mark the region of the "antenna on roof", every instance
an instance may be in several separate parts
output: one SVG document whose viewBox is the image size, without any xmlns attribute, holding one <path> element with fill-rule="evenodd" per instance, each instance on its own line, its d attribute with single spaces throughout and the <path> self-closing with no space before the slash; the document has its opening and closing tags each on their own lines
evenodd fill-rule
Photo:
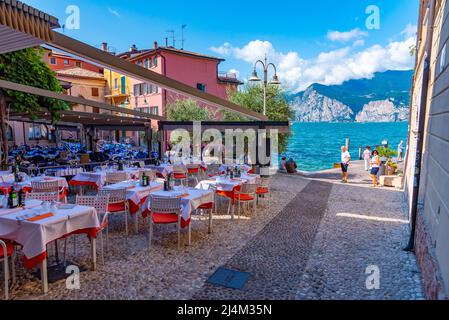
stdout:
<svg viewBox="0 0 449 320">
<path fill-rule="evenodd" d="M 173 45 L 174 48 L 175 46 L 176 41 L 175 36 L 175 30 L 167 30 L 167 33 L 171 34 L 172 41 Z"/>
<path fill-rule="evenodd" d="M 187 26 L 188 25 L 184 24 L 182 26 L 182 43 L 181 50 L 184 50 L 185 39 L 184 36 L 184 32 Z"/>
</svg>

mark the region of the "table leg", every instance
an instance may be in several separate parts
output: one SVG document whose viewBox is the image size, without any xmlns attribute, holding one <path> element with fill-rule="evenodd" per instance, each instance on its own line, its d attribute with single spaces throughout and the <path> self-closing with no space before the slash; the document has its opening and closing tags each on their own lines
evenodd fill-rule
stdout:
<svg viewBox="0 0 449 320">
<path fill-rule="evenodd" d="M 41 274 L 42 289 L 44 294 L 48 293 L 49 289 L 48 288 L 48 276 L 47 263 L 47 259 L 44 259 L 41 264 L 40 270 Z"/>
<path fill-rule="evenodd" d="M 91 243 L 92 261 L 92 270 L 95 271 L 97 270 L 97 263 L 96 246 L 96 238 L 91 237 Z"/>
<path fill-rule="evenodd" d="M 134 218 L 135 232 L 137 235 L 138 231 L 138 217 L 140 214 L 141 210 L 139 208 L 139 211 L 135 213 Z"/>
</svg>

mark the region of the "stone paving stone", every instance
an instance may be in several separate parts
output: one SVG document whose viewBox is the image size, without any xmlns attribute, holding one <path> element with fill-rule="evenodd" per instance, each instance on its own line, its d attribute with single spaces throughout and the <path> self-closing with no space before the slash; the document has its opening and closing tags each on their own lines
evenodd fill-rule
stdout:
<svg viewBox="0 0 449 320">
<path fill-rule="evenodd" d="M 324 214 L 332 187 L 329 183 L 313 181 L 301 192 L 257 235 L 224 266 L 228 268 L 251 273 L 249 281 L 243 290 L 237 290 L 215 286 L 207 283 L 194 295 L 192 299 L 209 300 L 207 299 L 259 300 L 268 299 L 272 300 L 281 299 L 296 299 L 297 287 L 310 252 L 321 220 Z"/>
</svg>

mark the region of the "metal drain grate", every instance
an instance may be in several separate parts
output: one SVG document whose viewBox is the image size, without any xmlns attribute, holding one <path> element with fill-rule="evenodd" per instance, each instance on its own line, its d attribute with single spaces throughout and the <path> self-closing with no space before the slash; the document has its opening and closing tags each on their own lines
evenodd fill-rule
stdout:
<svg viewBox="0 0 449 320">
<path fill-rule="evenodd" d="M 213 285 L 220 286 L 233 289 L 242 290 L 246 284 L 249 279 L 250 275 L 249 273 L 228 269 L 221 266 L 206 282 Z"/>
</svg>

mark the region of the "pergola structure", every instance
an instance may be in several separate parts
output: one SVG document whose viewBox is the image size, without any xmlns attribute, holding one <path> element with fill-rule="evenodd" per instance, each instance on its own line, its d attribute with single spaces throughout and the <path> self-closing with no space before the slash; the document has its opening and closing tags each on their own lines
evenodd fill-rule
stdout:
<svg viewBox="0 0 449 320">
<path fill-rule="evenodd" d="M 156 84 L 160 87 L 194 99 L 238 114 L 255 121 L 251 126 L 261 127 L 268 118 L 263 115 L 213 95 L 203 92 L 178 81 L 159 74 L 122 59 L 116 56 L 54 31 L 55 29 L 60 27 L 57 19 L 22 2 L 13 0 L 0 0 L 0 54 L 41 45 L 46 45 L 74 55 L 133 78 Z M 97 102 L 78 97 L 74 97 L 7 81 L 0 80 L 0 88 L 48 97 L 62 100 L 72 104 L 89 106 L 99 108 L 103 113 L 95 114 L 70 111 L 61 112 L 61 121 L 56 125 L 63 126 L 78 126 L 84 130 L 94 129 L 113 130 L 142 130 L 147 132 L 147 141 L 151 141 L 151 120 L 162 121 L 160 125 L 162 130 L 179 125 L 181 123 L 169 123 L 162 117 Z M 39 115 L 39 120 L 31 120 L 27 114 L 10 114 L 10 120 L 48 123 L 51 115 L 45 111 Z M 212 122 L 203 124 L 208 126 L 249 127 L 248 123 L 240 123 Z M 285 128 L 289 126 L 288 122 L 276 123 L 276 126 Z"/>
</svg>

